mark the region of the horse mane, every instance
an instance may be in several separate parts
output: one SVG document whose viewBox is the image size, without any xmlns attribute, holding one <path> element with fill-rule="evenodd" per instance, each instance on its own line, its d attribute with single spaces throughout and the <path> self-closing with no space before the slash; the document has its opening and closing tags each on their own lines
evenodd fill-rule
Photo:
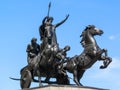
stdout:
<svg viewBox="0 0 120 90">
<path fill-rule="evenodd" d="M 85 28 L 80 36 L 81 37 L 83 38 L 81 40 L 80 43 L 84 42 L 85 34 L 86 31 L 92 28 L 95 28 L 95 25 L 87 25 L 89 26 L 85 26 L 87 27 Z"/>
<path fill-rule="evenodd" d="M 79 36 L 82 38 L 80 42 L 81 44 L 84 40 L 85 33 L 88 28 L 87 26 L 83 31 L 81 35 Z"/>
<path fill-rule="evenodd" d="M 95 28 L 95 25 L 87 25 L 89 26 L 85 26 L 87 27 L 85 28 L 80 36 L 81 37 L 84 35 L 85 31 L 91 28 Z"/>
</svg>

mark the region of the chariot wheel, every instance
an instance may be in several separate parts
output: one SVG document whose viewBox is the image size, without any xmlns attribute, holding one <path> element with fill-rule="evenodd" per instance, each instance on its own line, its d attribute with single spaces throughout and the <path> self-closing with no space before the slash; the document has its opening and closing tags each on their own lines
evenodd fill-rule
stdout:
<svg viewBox="0 0 120 90">
<path fill-rule="evenodd" d="M 31 72 L 28 70 L 23 70 L 22 74 L 21 72 L 21 77 L 20 84 L 22 89 L 25 88 L 29 88 L 31 84 L 32 78 Z"/>
</svg>

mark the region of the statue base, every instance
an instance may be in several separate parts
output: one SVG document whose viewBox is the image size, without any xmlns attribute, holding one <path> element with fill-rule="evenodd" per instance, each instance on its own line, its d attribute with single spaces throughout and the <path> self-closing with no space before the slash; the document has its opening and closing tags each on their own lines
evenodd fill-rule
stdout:
<svg viewBox="0 0 120 90">
<path fill-rule="evenodd" d="M 93 87 L 85 86 L 80 86 L 66 85 L 45 85 L 47 86 L 37 87 L 26 89 L 22 89 L 25 90 L 108 90 L 110 89 L 105 89 Z"/>
</svg>

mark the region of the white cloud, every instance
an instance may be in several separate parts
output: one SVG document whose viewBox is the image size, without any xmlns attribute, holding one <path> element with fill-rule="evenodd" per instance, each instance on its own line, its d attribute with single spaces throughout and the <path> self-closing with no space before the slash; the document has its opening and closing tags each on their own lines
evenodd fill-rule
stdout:
<svg viewBox="0 0 120 90">
<path fill-rule="evenodd" d="M 111 40 L 115 40 L 118 39 L 119 40 L 120 39 L 119 35 L 113 35 L 109 36 L 110 41 Z"/>
<path fill-rule="evenodd" d="M 110 41 L 111 40 L 115 40 L 116 37 L 114 35 L 110 35 L 112 36 L 109 36 Z"/>
</svg>

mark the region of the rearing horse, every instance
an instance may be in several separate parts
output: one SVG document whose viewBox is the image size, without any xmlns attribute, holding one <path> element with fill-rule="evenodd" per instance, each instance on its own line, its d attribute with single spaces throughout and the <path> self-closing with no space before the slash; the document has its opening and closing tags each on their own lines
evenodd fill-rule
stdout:
<svg viewBox="0 0 120 90">
<path fill-rule="evenodd" d="M 107 50 L 105 49 L 101 49 L 98 45 L 94 37 L 96 35 L 102 35 L 103 33 L 103 31 L 97 28 L 93 25 L 88 25 L 82 33 L 81 35 L 82 39 L 81 38 L 81 43 L 84 48 L 83 52 L 79 55 L 77 57 L 77 55 L 69 59 L 71 60 L 68 60 L 66 66 L 65 64 L 64 69 L 71 73 L 73 73 L 74 80 L 77 85 L 79 86 L 83 85 L 80 82 L 80 80 L 82 77 L 86 69 L 90 68 L 97 60 L 103 60 L 103 65 L 99 67 L 102 69 L 106 68 L 111 62 L 112 60 L 111 58 L 107 56 Z"/>
</svg>

